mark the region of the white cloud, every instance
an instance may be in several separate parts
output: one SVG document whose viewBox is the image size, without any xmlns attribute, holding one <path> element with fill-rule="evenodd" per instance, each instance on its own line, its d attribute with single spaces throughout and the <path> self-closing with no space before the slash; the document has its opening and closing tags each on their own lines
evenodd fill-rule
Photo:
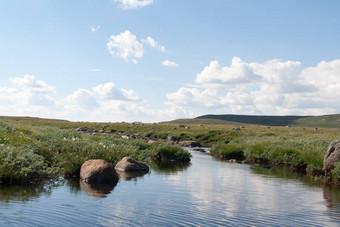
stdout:
<svg viewBox="0 0 340 227">
<path fill-rule="evenodd" d="M 134 58 L 139 58 L 143 57 L 144 53 L 144 49 L 142 44 L 138 41 L 135 35 L 130 32 L 130 31 L 126 30 L 125 32 L 121 33 L 118 35 L 111 35 L 110 40 L 107 44 L 108 49 L 112 55 L 116 55 L 121 58 L 128 62 L 130 60 L 134 63 L 138 63 L 136 59 Z"/>
<path fill-rule="evenodd" d="M 22 77 L 18 77 L 10 78 L 11 83 L 18 87 L 22 88 L 22 89 L 31 91 L 40 92 L 51 92 L 55 93 L 55 88 L 46 84 L 44 81 L 38 80 L 37 80 L 35 76 L 25 75 Z"/>
<path fill-rule="evenodd" d="M 151 4 L 155 1 L 153 0 L 113 0 L 116 2 L 120 3 L 122 5 L 123 9 L 135 9 L 139 7 L 143 7 Z"/>
<path fill-rule="evenodd" d="M 166 60 L 162 62 L 162 65 L 172 67 L 176 67 L 179 65 L 177 63 L 173 61 Z"/>
<path fill-rule="evenodd" d="M 239 57 L 235 57 L 232 59 L 232 63 L 230 67 L 224 66 L 226 67 L 221 67 L 218 61 L 211 61 L 209 65 L 204 68 L 203 71 L 198 74 L 196 78 L 196 83 L 214 85 L 222 86 L 220 85 L 228 86 L 240 83 L 247 83 L 261 79 L 258 75 L 255 74 L 253 70 L 248 64 L 243 62 Z"/>
<path fill-rule="evenodd" d="M 136 92 L 130 89 L 119 88 L 113 82 L 95 85 L 91 90 L 80 88 L 71 94 L 57 99 L 53 96 L 56 94 L 56 89 L 43 81 L 38 79 L 34 76 L 24 76 L 22 77 L 9 78 L 13 85 L 9 87 L 0 87 L 0 115 L 21 116 L 30 116 L 52 118 L 65 119 L 77 121 L 137 121 L 148 121 L 153 122 L 167 119 L 173 111 L 161 110 L 153 110 L 145 107 L 146 101 L 141 101 Z"/>
<path fill-rule="evenodd" d="M 99 107 L 99 105 L 97 101 L 92 92 L 89 91 L 85 89 L 78 89 L 77 91 L 70 95 L 66 97 L 66 103 L 71 105 L 78 106 L 84 109 L 88 110 Z"/>
<path fill-rule="evenodd" d="M 91 33 L 96 33 L 100 28 L 99 24 L 98 26 L 93 27 L 95 26 L 91 26 Z"/>
<path fill-rule="evenodd" d="M 123 89 L 121 88 L 117 88 L 115 84 L 112 82 L 104 84 L 100 84 L 93 88 L 94 92 L 98 94 L 101 98 L 110 100 L 111 99 L 131 101 L 137 101 L 140 99 L 139 98 L 136 92 L 130 89 L 130 90 Z"/>
<path fill-rule="evenodd" d="M 340 113 L 340 105 L 337 105 L 340 94 L 340 60 L 336 60 L 329 62 L 322 62 L 314 67 L 303 68 L 301 63 L 296 61 L 283 61 L 275 59 L 262 63 L 247 63 L 234 56 L 231 66 L 221 66 L 217 61 L 213 61 L 200 72 L 196 77 L 196 84 L 198 88 L 190 88 L 182 87 L 176 92 L 167 95 L 167 102 L 173 109 L 182 108 L 181 113 L 187 110 L 194 110 L 197 116 L 201 110 L 208 110 L 212 113 L 259 114 L 271 114 L 278 115 L 297 114 L 314 115 L 334 113 Z"/>
<path fill-rule="evenodd" d="M 147 44 L 153 48 L 156 49 L 161 50 L 159 51 L 164 52 L 166 51 L 164 46 L 160 45 L 159 43 L 158 45 L 158 42 L 149 36 L 147 38 L 142 40 L 142 42 L 146 43 Z"/>
</svg>

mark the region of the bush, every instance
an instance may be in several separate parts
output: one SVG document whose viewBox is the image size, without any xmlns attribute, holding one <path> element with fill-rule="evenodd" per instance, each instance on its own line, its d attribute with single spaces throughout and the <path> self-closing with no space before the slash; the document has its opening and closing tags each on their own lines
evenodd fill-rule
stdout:
<svg viewBox="0 0 340 227">
<path fill-rule="evenodd" d="M 155 160 L 158 161 L 182 161 L 189 162 L 191 157 L 191 154 L 186 150 L 176 145 L 166 144 L 154 144 L 150 149 L 150 157 Z"/>
<path fill-rule="evenodd" d="M 335 178 L 335 180 L 339 181 L 340 179 L 340 161 L 339 161 L 335 163 L 334 164 L 334 168 L 331 172 L 333 178 Z"/>
<path fill-rule="evenodd" d="M 271 144 L 267 142 L 264 142 L 255 144 L 249 146 L 244 149 L 244 154 L 247 159 L 254 161 L 259 161 L 263 162 L 268 161 L 267 154 L 267 147 Z"/>
<path fill-rule="evenodd" d="M 221 145 L 216 145 L 211 148 L 211 154 L 217 155 L 218 156 L 224 159 L 235 159 L 242 160 L 245 158 L 242 146 L 231 144 L 225 144 Z"/>
<path fill-rule="evenodd" d="M 2 182 L 10 182 L 8 183 L 17 182 L 32 182 L 37 181 L 42 178 L 53 175 L 61 171 L 56 167 L 50 167 L 45 162 L 43 157 L 37 154 L 33 150 L 23 147 L 15 147 L 11 146 L 7 147 L 1 146 L 0 151 L 0 178 Z"/>
</svg>

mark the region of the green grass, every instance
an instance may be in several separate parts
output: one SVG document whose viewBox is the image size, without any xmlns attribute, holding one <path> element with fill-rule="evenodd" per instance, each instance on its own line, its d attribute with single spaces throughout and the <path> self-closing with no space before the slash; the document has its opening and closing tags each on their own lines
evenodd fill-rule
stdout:
<svg viewBox="0 0 340 227">
<path fill-rule="evenodd" d="M 113 134 L 105 136 L 93 136 L 74 131 L 76 128 L 83 127 L 93 130 L 104 130 L 108 132 L 113 131 L 117 133 L 122 132 L 131 135 L 165 139 L 170 135 L 180 140 L 192 140 L 200 142 L 204 146 L 212 146 L 212 152 L 217 154 L 226 159 L 233 157 L 240 157 L 241 152 L 248 159 L 253 161 L 271 163 L 299 169 L 307 169 L 310 174 L 318 175 L 322 174 L 323 158 L 330 143 L 340 137 L 340 130 L 335 128 L 321 128 L 317 129 L 306 127 L 270 127 L 258 125 L 237 125 L 207 124 L 202 126 L 198 124 L 185 124 L 185 127 L 181 127 L 177 124 L 166 123 L 158 124 L 103 123 L 75 122 L 34 118 L 23 118 L 1 117 L 5 123 L 0 123 L 0 146 L 23 147 L 42 157 L 48 168 L 58 168 L 63 172 L 71 175 L 79 171 L 80 164 L 87 158 L 103 158 L 113 163 L 117 162 L 121 157 L 129 155 L 138 160 L 144 160 L 149 157 L 161 160 L 167 156 L 170 160 L 174 157 L 182 158 L 182 153 L 174 156 L 179 148 L 166 147 L 166 145 L 150 145 L 137 140 L 124 140 Z M 333 170 L 333 175 L 337 177 L 337 170 Z M 239 132 L 232 129 L 240 126 Z M 164 147 L 169 150 L 164 152 Z"/>
<path fill-rule="evenodd" d="M 114 165 L 124 157 L 128 156 L 138 160 L 145 160 L 150 157 L 155 160 L 190 161 L 190 153 L 176 145 L 161 145 L 155 144 L 151 145 L 138 140 L 128 140 L 120 138 L 114 135 L 102 136 L 94 136 L 75 131 L 74 129 L 62 129 L 52 126 L 36 126 L 27 128 L 19 126 L 14 126 L 0 122 L 0 183 L 30 183 L 61 175 L 69 176 L 79 176 L 80 167 L 86 161 L 90 159 L 105 159 Z"/>
<path fill-rule="evenodd" d="M 239 145 L 227 144 L 219 144 L 221 145 L 216 145 L 212 147 L 210 153 L 224 159 L 233 159 L 242 160 L 245 158 L 243 148 L 244 150 L 243 146 Z"/>
</svg>

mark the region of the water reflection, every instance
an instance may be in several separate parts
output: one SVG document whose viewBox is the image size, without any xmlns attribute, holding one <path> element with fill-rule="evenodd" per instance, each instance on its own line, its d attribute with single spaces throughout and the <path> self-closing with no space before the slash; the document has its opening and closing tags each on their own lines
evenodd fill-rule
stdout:
<svg viewBox="0 0 340 227">
<path fill-rule="evenodd" d="M 70 188 L 71 193 L 78 194 L 82 191 L 83 191 L 88 195 L 93 197 L 102 198 L 106 198 L 108 194 L 110 194 L 113 190 L 117 184 L 117 182 L 110 184 L 89 183 L 79 179 L 68 179 L 67 181 L 68 185 Z"/>
<path fill-rule="evenodd" d="M 300 172 L 293 171 L 286 167 L 271 166 L 269 169 L 267 166 L 259 165 L 251 165 L 250 169 L 254 174 L 261 175 L 266 178 L 277 178 L 293 180 L 299 180 L 306 184 L 310 186 L 316 186 L 315 182 L 313 181 L 313 177 Z"/>
<path fill-rule="evenodd" d="M 336 186 L 326 185 L 326 184 L 322 186 L 323 194 L 324 199 L 326 203 L 326 207 L 328 208 L 327 213 L 327 215 L 331 218 L 335 220 L 340 221 L 340 195 L 339 190 Z"/>
<path fill-rule="evenodd" d="M 118 176 L 119 174 L 120 179 L 124 180 L 125 181 L 130 181 L 132 180 L 136 182 L 138 178 L 142 178 L 145 175 L 149 173 L 147 172 L 139 171 L 131 172 L 117 171 Z"/>
<path fill-rule="evenodd" d="M 38 198 L 43 195 L 48 196 L 50 196 L 54 189 L 63 185 L 64 185 L 64 180 L 60 179 L 61 180 L 57 180 L 45 181 L 38 184 L 30 185 L 1 185 L 0 190 L 0 204 L 5 203 L 13 203 L 13 201 L 17 201 L 24 202 L 31 201 Z"/>
<path fill-rule="evenodd" d="M 191 163 L 189 162 L 155 162 L 153 161 L 149 163 L 149 166 L 157 173 L 159 173 L 167 175 L 176 174 L 177 172 L 181 172 L 186 170 L 187 169 L 191 166 Z"/>
</svg>

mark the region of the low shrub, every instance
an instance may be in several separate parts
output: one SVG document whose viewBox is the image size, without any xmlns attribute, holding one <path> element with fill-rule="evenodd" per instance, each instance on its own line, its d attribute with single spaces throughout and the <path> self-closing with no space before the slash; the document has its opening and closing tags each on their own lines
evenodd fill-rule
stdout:
<svg viewBox="0 0 340 227">
<path fill-rule="evenodd" d="M 153 160 L 160 161 L 180 161 L 189 162 L 191 157 L 191 154 L 186 150 L 176 145 L 166 144 L 154 144 L 150 149 L 150 156 Z"/>
<path fill-rule="evenodd" d="M 243 148 L 242 146 L 233 144 L 223 144 L 219 145 L 216 145 L 211 148 L 211 154 L 216 155 L 224 159 L 235 159 L 242 160 L 245 158 Z"/>
<path fill-rule="evenodd" d="M 29 182 L 34 182 L 44 177 L 51 176 L 60 172 L 62 170 L 57 167 L 49 167 L 47 163 L 45 162 L 43 157 L 37 154 L 32 150 L 25 147 L 16 147 L 10 146 L 6 147 L 2 146 L 0 148 L 0 178 L 1 182 L 7 182 L 11 184 L 13 182 L 18 182 L 22 183 Z"/>
<path fill-rule="evenodd" d="M 247 146 L 244 150 L 244 154 L 246 158 L 253 161 L 257 161 L 264 162 L 268 161 L 267 153 L 267 149 L 270 144 L 271 143 L 265 142 L 260 142 L 262 143 L 258 143 L 251 145 Z"/>
</svg>

